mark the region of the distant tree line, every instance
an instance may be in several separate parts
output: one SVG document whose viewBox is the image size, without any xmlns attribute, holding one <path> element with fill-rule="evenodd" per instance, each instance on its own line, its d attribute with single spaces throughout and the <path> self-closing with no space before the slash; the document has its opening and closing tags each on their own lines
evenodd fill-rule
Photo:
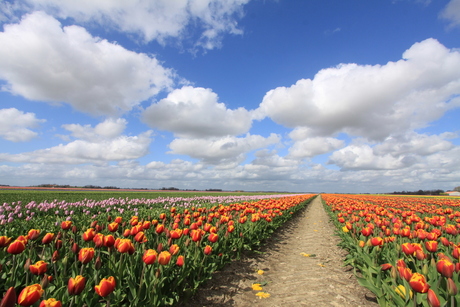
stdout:
<svg viewBox="0 0 460 307">
<path fill-rule="evenodd" d="M 444 190 L 438 189 L 436 190 L 427 190 L 409 191 L 394 192 L 391 194 L 400 195 L 439 195 L 444 194 Z"/>
</svg>

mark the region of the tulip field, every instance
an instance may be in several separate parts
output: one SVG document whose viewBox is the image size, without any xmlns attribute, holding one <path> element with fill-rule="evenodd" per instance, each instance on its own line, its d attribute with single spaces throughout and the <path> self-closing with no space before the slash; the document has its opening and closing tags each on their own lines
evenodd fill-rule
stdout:
<svg viewBox="0 0 460 307">
<path fill-rule="evenodd" d="M 336 225 L 341 239 L 341 246 L 349 251 L 346 262 L 354 267 L 360 283 L 372 291 L 376 296 L 380 306 L 460 306 L 460 294 L 458 290 L 460 286 L 460 198 L 434 197 L 414 197 L 359 195 L 323 194 L 322 198 L 326 209 Z"/>
<path fill-rule="evenodd" d="M 3 199 L 0 208 L 0 307 L 23 306 L 57 307 L 62 306 L 166 306 L 175 304 L 194 294 L 200 285 L 211 277 L 212 273 L 240 255 L 244 250 L 253 249 L 280 227 L 296 212 L 306 206 L 316 195 L 259 195 L 137 198 L 115 197 L 99 200 L 86 199 L 75 201 L 57 200 L 51 192 L 49 200 L 8 201 Z M 443 287 L 447 282 L 443 278 L 436 293 L 443 300 Z M 450 246 L 443 249 L 447 255 L 454 248 Z M 413 264 L 408 261 L 408 255 L 405 259 L 408 267 Z M 456 273 L 450 278 L 458 279 Z M 364 249 L 372 249 L 368 245 Z"/>
</svg>

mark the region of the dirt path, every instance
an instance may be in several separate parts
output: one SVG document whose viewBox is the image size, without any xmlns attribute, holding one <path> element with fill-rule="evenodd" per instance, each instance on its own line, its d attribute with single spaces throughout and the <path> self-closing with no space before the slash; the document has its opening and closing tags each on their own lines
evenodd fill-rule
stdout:
<svg viewBox="0 0 460 307">
<path fill-rule="evenodd" d="M 334 236 L 334 228 L 323 208 L 320 197 L 317 197 L 308 207 L 287 223 L 285 227 L 274 235 L 261 250 L 261 254 L 256 254 L 231 264 L 222 271 L 216 273 L 213 277 L 198 293 L 193 299 L 181 307 L 214 306 L 262 306 L 266 307 L 285 306 L 338 306 L 343 307 L 378 306 L 372 293 L 358 284 L 350 267 L 343 267 L 343 260 L 346 252 L 337 247 L 338 237 Z M 266 298 L 260 298 L 255 295 L 260 291 L 271 295 Z M 259 282 L 263 290 L 253 290 L 252 285 Z"/>
</svg>

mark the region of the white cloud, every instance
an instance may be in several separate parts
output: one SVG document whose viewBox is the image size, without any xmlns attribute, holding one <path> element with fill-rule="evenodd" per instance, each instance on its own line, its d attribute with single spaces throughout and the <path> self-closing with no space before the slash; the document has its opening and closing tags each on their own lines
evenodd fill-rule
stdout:
<svg viewBox="0 0 460 307">
<path fill-rule="evenodd" d="M 169 153 L 173 154 L 186 155 L 199 160 L 206 164 L 230 164 L 232 167 L 241 162 L 245 159 L 245 154 L 251 151 L 269 146 L 280 142 L 280 136 L 272 133 L 269 137 L 265 138 L 258 135 L 247 135 L 244 137 L 233 137 L 231 136 L 219 138 L 205 139 L 197 139 L 179 138 L 172 141 L 168 146 L 172 149 Z"/>
<path fill-rule="evenodd" d="M 172 86 L 174 75 L 172 71 L 161 66 L 157 60 L 144 54 L 130 51 L 118 45 L 90 35 L 85 29 L 77 26 L 62 27 L 56 19 L 42 12 L 35 12 L 24 17 L 19 24 L 4 25 L 4 32 L 0 32 L 0 79 L 7 80 L 7 85 L 2 89 L 31 100 L 36 100 L 54 103 L 67 102 L 77 110 L 96 115 L 113 115 L 129 110 L 143 101 Z"/>
<path fill-rule="evenodd" d="M 318 155 L 324 154 L 338 149 L 344 146 L 345 141 L 330 137 L 308 137 L 309 133 L 309 129 L 297 128 L 292 131 L 289 135 L 295 142 L 289 149 L 288 157 L 296 159 L 301 159 Z"/>
<path fill-rule="evenodd" d="M 25 113 L 15 108 L 9 108 L 7 109 L 0 109 L 0 137 L 13 142 L 23 142 L 28 141 L 37 136 L 36 132 L 31 130 L 30 128 L 35 128 L 41 123 L 47 121 L 43 119 L 37 119 L 34 113 Z"/>
<path fill-rule="evenodd" d="M 375 146 L 373 151 L 378 155 L 390 154 L 393 156 L 397 156 L 409 154 L 414 154 L 422 156 L 430 155 L 442 151 L 446 151 L 451 149 L 455 146 L 450 142 L 445 140 L 441 134 L 441 136 L 435 135 L 428 135 L 412 133 L 409 133 L 405 135 L 398 135 L 390 137 L 382 143 Z"/>
<path fill-rule="evenodd" d="M 268 116 L 277 123 L 292 128 L 300 127 L 309 128 L 309 136 L 328 136 L 343 132 L 353 136 L 359 136 L 375 140 L 382 140 L 394 133 L 399 133 L 426 126 L 430 122 L 439 118 L 448 110 L 460 106 L 460 52 L 448 49 L 434 39 L 428 39 L 414 45 L 403 54 L 403 59 L 396 62 L 389 62 L 385 65 L 369 65 L 345 64 L 319 71 L 313 79 L 303 79 L 288 88 L 280 87 L 268 92 L 259 107 L 254 113 L 254 119 L 260 119 Z"/>
<path fill-rule="evenodd" d="M 117 1 L 103 0 L 99 1 L 85 0 L 64 1 L 58 0 L 26 0 L 33 9 L 43 10 L 60 18 L 73 18 L 76 22 L 87 23 L 97 22 L 104 27 L 109 27 L 121 31 L 136 34 L 146 42 L 154 40 L 164 43 L 169 38 L 177 38 L 181 39 L 193 36 L 188 29 L 189 26 L 195 27 L 200 33 L 195 43 L 206 49 L 212 49 L 219 46 L 223 33 L 240 34 L 241 30 L 237 26 L 237 18 L 242 16 L 243 7 L 249 0 L 162 0 L 133 0 Z"/>
<path fill-rule="evenodd" d="M 227 109 L 224 103 L 218 103 L 218 96 L 211 89 L 197 88 L 186 86 L 179 89 L 174 90 L 165 98 L 149 106 L 142 115 L 142 120 L 151 127 L 171 131 L 176 135 L 183 138 L 194 138 L 219 137 L 230 135 L 238 135 L 248 132 L 252 123 L 251 113 L 242 107 L 235 110 Z"/>
<path fill-rule="evenodd" d="M 450 0 L 450 1 L 442 11 L 441 10 L 440 16 L 441 18 L 446 19 L 449 23 L 451 27 L 459 26 L 460 24 L 460 0 Z"/>
<path fill-rule="evenodd" d="M 104 163 L 112 161 L 119 161 L 135 159 L 139 158 L 148 154 L 152 131 L 148 131 L 135 136 L 131 136 L 121 135 L 126 124 L 125 119 L 108 119 L 92 128 L 90 125 L 83 126 L 76 124 L 62 126 L 72 132 L 72 136 L 80 138 L 71 142 L 52 147 L 19 154 L 0 154 L 0 161 L 5 161 L 21 163 L 50 163 L 67 164 Z"/>
</svg>

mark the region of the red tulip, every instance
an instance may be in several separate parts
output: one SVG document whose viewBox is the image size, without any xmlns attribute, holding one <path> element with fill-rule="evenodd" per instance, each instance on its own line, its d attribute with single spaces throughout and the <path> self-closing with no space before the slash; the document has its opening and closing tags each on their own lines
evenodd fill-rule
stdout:
<svg viewBox="0 0 460 307">
<path fill-rule="evenodd" d="M 438 247 L 438 241 L 433 241 L 433 240 L 431 241 L 426 241 L 425 243 L 425 247 L 427 250 L 428 251 L 433 253 L 437 251 Z"/>
<path fill-rule="evenodd" d="M 115 232 L 118 230 L 119 224 L 117 222 L 113 222 L 108 225 L 108 230 L 111 232 Z"/>
<path fill-rule="evenodd" d="M 8 237 L 4 236 L 0 236 L 0 248 L 1 248 L 5 247 L 9 245 L 12 239 Z"/>
<path fill-rule="evenodd" d="M 152 249 L 149 249 L 145 251 L 143 257 L 143 262 L 148 265 L 149 265 L 153 264 L 156 260 L 158 255 L 156 251 Z"/>
<path fill-rule="evenodd" d="M 426 279 L 424 275 L 419 273 L 413 273 L 412 277 L 410 278 L 409 283 L 412 289 L 417 292 L 422 293 L 426 293 L 430 287 L 430 286 L 426 281 Z"/>
<path fill-rule="evenodd" d="M 104 242 L 104 235 L 102 233 L 99 233 L 95 234 L 92 240 L 95 244 L 96 247 L 100 247 L 103 246 Z"/>
<path fill-rule="evenodd" d="M 217 242 L 219 237 L 216 233 L 210 233 L 208 237 L 208 240 L 213 243 Z"/>
<path fill-rule="evenodd" d="M 441 305 L 441 304 L 437 296 L 433 290 L 429 289 L 427 292 L 427 299 L 430 306 L 431 307 L 440 307 Z"/>
<path fill-rule="evenodd" d="M 10 287 L 7 291 L 4 296 L 0 302 L 0 307 L 13 307 L 16 305 L 16 301 L 17 297 L 14 287 Z"/>
<path fill-rule="evenodd" d="M 387 263 L 381 265 L 381 270 L 384 271 L 391 269 L 393 266 L 391 264 Z"/>
<path fill-rule="evenodd" d="M 202 235 L 201 230 L 195 229 L 193 229 L 190 233 L 190 235 L 193 241 L 196 242 L 201 240 Z"/>
<path fill-rule="evenodd" d="M 78 257 L 79 261 L 85 264 L 89 263 L 93 258 L 95 253 L 94 248 L 83 248 L 79 251 L 79 255 Z"/>
<path fill-rule="evenodd" d="M 72 221 L 63 221 L 61 224 L 61 229 L 66 230 L 70 229 L 72 225 Z"/>
<path fill-rule="evenodd" d="M 159 224 L 156 226 L 156 230 L 155 230 L 157 234 L 162 234 L 160 233 L 164 232 L 165 227 L 164 226 L 163 224 Z"/>
<path fill-rule="evenodd" d="M 7 250 L 8 253 L 13 254 L 18 254 L 22 253 L 25 249 L 25 245 L 27 241 L 17 239 L 10 244 Z"/>
<path fill-rule="evenodd" d="M 119 216 L 115 218 L 114 222 L 118 223 L 118 224 L 122 223 L 122 217 Z"/>
<path fill-rule="evenodd" d="M 135 235 L 134 240 L 138 242 L 139 243 L 144 243 L 148 241 L 148 240 L 144 232 L 142 231 L 139 232 Z"/>
<path fill-rule="evenodd" d="M 401 246 L 403 252 L 407 255 L 413 255 L 415 252 L 415 247 L 410 243 L 403 243 Z"/>
<path fill-rule="evenodd" d="M 182 232 L 184 232 L 180 229 L 175 229 L 170 232 L 170 237 L 173 239 L 178 239 L 182 236 Z"/>
<path fill-rule="evenodd" d="M 180 247 L 176 244 L 172 244 L 169 250 L 169 252 L 172 254 L 170 255 L 174 255 L 178 254 L 178 253 L 180 249 Z"/>
<path fill-rule="evenodd" d="M 62 303 L 54 298 L 50 298 L 46 300 L 44 300 L 40 303 L 39 307 L 62 307 Z"/>
<path fill-rule="evenodd" d="M 54 233 L 48 233 L 43 237 L 42 242 L 42 244 L 47 244 L 51 243 L 54 238 Z"/>
<path fill-rule="evenodd" d="M 30 240 L 34 240 L 39 236 L 40 232 L 40 230 L 36 229 L 30 229 L 28 233 L 27 238 Z"/>
<path fill-rule="evenodd" d="M 181 256 L 178 256 L 176 263 L 176 265 L 182 267 L 184 264 L 184 256 L 180 255 Z"/>
<path fill-rule="evenodd" d="M 113 276 L 108 277 L 110 278 L 103 278 L 100 282 L 98 286 L 97 284 L 94 288 L 97 294 L 102 297 L 105 297 L 112 293 L 114 290 L 116 285 L 115 280 Z"/>
<path fill-rule="evenodd" d="M 114 246 L 115 242 L 115 238 L 111 235 L 107 235 L 105 236 L 104 237 L 104 246 L 106 247 L 110 247 Z"/>
<path fill-rule="evenodd" d="M 81 275 L 79 275 L 74 278 L 70 278 L 68 282 L 68 286 L 67 289 L 69 294 L 72 295 L 79 295 L 84 290 L 86 283 L 86 278 Z"/>
<path fill-rule="evenodd" d="M 30 272 L 35 275 L 41 275 L 45 273 L 46 273 L 47 269 L 47 263 L 43 261 L 40 260 L 34 264 L 30 265 L 29 268 Z"/>
<path fill-rule="evenodd" d="M 129 239 L 122 239 L 118 238 L 115 242 L 115 246 L 120 253 L 127 253 L 131 255 L 135 252 L 135 249 L 133 244 L 131 240 Z"/>
<path fill-rule="evenodd" d="M 212 247 L 208 245 L 206 245 L 204 249 L 204 254 L 207 255 L 211 254 L 212 252 Z"/>
<path fill-rule="evenodd" d="M 439 273 L 443 276 L 448 278 L 452 278 L 455 267 L 453 263 L 447 258 L 442 258 L 437 262 L 436 266 L 438 273 Z"/>
<path fill-rule="evenodd" d="M 171 254 L 167 251 L 163 251 L 159 254 L 158 258 L 158 262 L 162 265 L 166 265 L 170 262 L 171 256 Z"/>
<path fill-rule="evenodd" d="M 372 239 L 371 237 L 371 242 L 372 246 L 383 246 L 384 241 L 383 240 L 381 237 L 373 237 Z"/>
<path fill-rule="evenodd" d="M 90 228 L 86 230 L 82 235 L 83 240 L 87 242 L 92 241 L 94 237 L 96 234 L 93 228 Z"/>
<path fill-rule="evenodd" d="M 18 297 L 18 299 L 17 303 L 21 306 L 30 306 L 34 304 L 40 299 L 44 292 L 44 291 L 40 285 L 41 284 L 35 284 L 26 287 L 22 290 Z"/>
</svg>

